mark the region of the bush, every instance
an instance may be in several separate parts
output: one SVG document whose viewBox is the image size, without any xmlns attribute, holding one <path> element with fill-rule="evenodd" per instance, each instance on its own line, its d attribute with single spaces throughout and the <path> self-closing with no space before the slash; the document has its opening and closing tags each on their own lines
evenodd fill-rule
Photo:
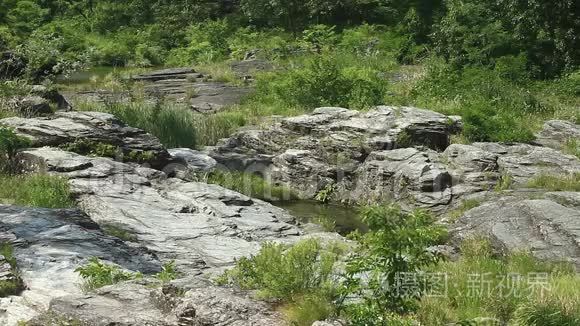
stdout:
<svg viewBox="0 0 580 326">
<path fill-rule="evenodd" d="M 17 168 L 17 162 L 15 162 L 15 156 L 17 151 L 30 145 L 30 141 L 27 139 L 19 136 L 14 133 L 12 129 L 0 126 L 0 176 L 3 174 L 16 172 Z"/>
<path fill-rule="evenodd" d="M 360 61 L 326 55 L 320 55 L 307 60 L 304 67 L 281 73 L 261 75 L 258 79 L 256 101 L 264 103 L 272 102 L 279 106 L 288 105 L 311 109 L 322 106 L 340 106 L 355 109 L 362 109 L 383 103 L 386 90 L 387 80 L 381 77 L 379 71 L 369 64 Z"/>
<path fill-rule="evenodd" d="M 123 271 L 120 267 L 102 262 L 97 257 L 93 257 L 84 265 L 79 267 L 75 270 L 84 280 L 83 288 L 88 291 L 93 290 L 108 285 L 116 284 L 117 283 L 142 277 L 140 273 L 135 273 Z"/>
<path fill-rule="evenodd" d="M 34 207 L 55 208 L 67 208 L 74 207 L 74 202 L 72 198 L 68 181 L 63 178 L 42 174 L 20 175 L 8 176 L 0 174 L 0 199 L 11 204 Z"/>
<path fill-rule="evenodd" d="M 11 278 L 4 276 L 0 282 L 0 298 L 18 294 L 22 290 L 24 286 L 18 272 L 16 263 L 16 259 L 14 258 L 12 245 L 8 243 L 0 242 L 0 254 L 3 258 L 3 263 L 5 262 L 9 264 L 13 277 Z"/>
<path fill-rule="evenodd" d="M 332 289 L 334 263 L 337 261 L 338 255 L 337 247 L 326 250 L 317 240 L 311 239 L 302 241 L 290 247 L 281 244 L 269 243 L 264 244 L 258 254 L 249 258 L 241 258 L 236 263 L 236 267 L 224 273 L 220 278 L 220 283 L 233 284 L 243 289 L 255 289 L 259 291 L 259 296 L 263 298 L 271 298 L 280 299 L 287 302 L 295 302 L 305 295 L 319 293 L 324 289 Z"/>
<path fill-rule="evenodd" d="M 364 315 L 385 316 L 392 312 L 405 313 L 412 310 L 425 289 L 412 289 L 406 292 L 398 282 L 398 278 L 406 273 L 415 273 L 439 261 L 440 257 L 428 251 L 428 247 L 441 243 L 445 236 L 445 228 L 433 225 L 433 217 L 426 212 L 417 210 L 411 213 L 406 213 L 396 206 L 376 206 L 365 207 L 361 213 L 363 221 L 369 226 L 370 232 L 360 238 L 361 249 L 348 260 L 346 270 L 346 278 L 342 290 L 344 295 L 356 295 L 363 299 L 363 303 L 346 308 L 358 313 L 362 311 Z"/>
<path fill-rule="evenodd" d="M 572 320 L 579 317 L 577 308 L 579 279 L 575 274 L 572 267 L 565 264 L 553 264 L 540 262 L 527 253 L 515 253 L 504 258 L 494 256 L 489 241 L 481 238 L 468 239 L 462 246 L 462 258 L 456 262 L 444 262 L 428 270 L 433 273 L 444 273 L 447 278 L 446 282 L 447 290 L 445 296 L 425 297 L 420 301 L 417 313 L 419 320 L 426 325 L 442 325 L 452 323 L 472 323 L 478 318 L 489 318 L 501 324 L 534 325 L 574 325 L 565 323 L 543 323 L 541 318 L 557 320 L 562 316 L 561 321 Z M 569 285 L 565 290 L 561 284 Z M 543 301 L 547 305 L 537 304 Z M 532 282 L 545 282 L 536 284 Z"/>
</svg>

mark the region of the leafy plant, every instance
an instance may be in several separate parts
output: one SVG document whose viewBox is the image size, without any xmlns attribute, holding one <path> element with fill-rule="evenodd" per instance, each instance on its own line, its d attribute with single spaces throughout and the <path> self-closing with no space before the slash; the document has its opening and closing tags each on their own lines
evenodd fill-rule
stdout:
<svg viewBox="0 0 580 326">
<path fill-rule="evenodd" d="M 10 265 L 10 271 L 13 275 L 11 277 L 5 276 L 0 281 L 0 298 L 18 294 L 18 292 L 22 290 L 24 286 L 20 278 L 16 263 L 16 260 L 13 254 L 13 248 L 11 244 L 3 242 L 0 242 L 0 254 L 3 259 L 0 262 L 4 263 L 5 262 Z"/>
<path fill-rule="evenodd" d="M 417 299 L 421 297 L 423 289 L 413 289 L 409 291 L 404 291 L 397 282 L 399 277 L 405 273 L 416 273 L 429 266 L 438 262 L 441 257 L 428 251 L 427 247 L 440 243 L 446 236 L 445 228 L 434 225 L 433 217 L 425 211 L 418 210 L 410 213 L 404 212 L 396 206 L 375 205 L 364 208 L 361 212 L 362 219 L 369 226 L 370 232 L 360 236 L 361 249 L 348 260 L 346 270 L 346 279 L 343 283 L 342 293 L 346 296 L 351 295 L 359 296 L 364 302 L 347 309 L 352 309 L 381 318 L 391 312 L 403 313 L 411 311 L 414 307 Z"/>
<path fill-rule="evenodd" d="M 287 302 L 294 302 L 305 295 L 318 292 L 322 289 L 332 289 L 334 263 L 337 261 L 338 255 L 337 248 L 330 248 L 336 251 L 328 251 L 316 240 L 310 239 L 301 241 L 290 247 L 281 244 L 269 243 L 264 244 L 258 254 L 249 258 L 241 258 L 236 263 L 236 267 L 225 272 L 220 279 L 222 283 L 234 284 L 244 289 L 258 289 L 260 297 L 281 299 Z"/>
<path fill-rule="evenodd" d="M 166 283 L 176 279 L 178 277 L 178 273 L 175 266 L 175 261 L 171 261 L 166 263 L 162 265 L 162 271 L 156 274 L 155 277 L 156 278 L 162 282 Z"/>
<path fill-rule="evenodd" d="M 335 185 L 333 184 L 328 184 L 316 194 L 315 199 L 317 201 L 323 203 L 329 203 L 335 190 Z"/>
<path fill-rule="evenodd" d="M 124 271 L 118 266 L 102 262 L 102 261 L 95 257 L 91 257 L 85 265 L 79 267 L 75 270 L 84 280 L 83 288 L 89 291 L 108 285 L 115 284 L 124 281 L 140 278 L 143 276 L 139 273 L 135 273 Z"/>
<path fill-rule="evenodd" d="M 265 179 L 255 174 L 245 173 L 234 171 L 225 171 L 217 170 L 210 173 L 205 180 L 207 183 L 221 185 L 219 186 L 239 192 L 248 196 L 265 200 L 272 201 L 290 200 L 295 198 L 294 193 L 289 189 L 283 186 L 274 185 Z"/>
<path fill-rule="evenodd" d="M 16 172 L 15 169 L 17 169 L 15 158 L 17 151 L 30 145 L 30 141 L 27 139 L 16 135 L 12 129 L 7 128 L 0 126 L 0 173 L 11 173 Z"/>
</svg>

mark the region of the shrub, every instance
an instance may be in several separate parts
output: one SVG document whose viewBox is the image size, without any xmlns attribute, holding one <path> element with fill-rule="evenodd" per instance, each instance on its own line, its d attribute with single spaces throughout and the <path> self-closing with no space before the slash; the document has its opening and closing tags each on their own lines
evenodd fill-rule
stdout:
<svg viewBox="0 0 580 326">
<path fill-rule="evenodd" d="M 220 278 L 221 282 L 237 285 L 243 289 L 255 289 L 259 291 L 259 296 L 263 298 L 274 298 L 283 300 L 287 302 L 295 302 L 305 295 L 319 293 L 323 289 L 332 289 L 334 263 L 337 261 L 338 255 L 336 248 L 331 248 L 335 251 L 326 250 L 317 240 L 310 239 L 301 241 L 290 247 L 281 244 L 269 243 L 264 244 L 258 254 L 249 258 L 241 258 L 236 263 L 236 267 L 224 273 Z"/>
<path fill-rule="evenodd" d="M 417 315 L 422 323 L 428 325 L 440 325 L 452 323 L 472 323 L 478 318 L 489 318 L 501 324 L 534 325 L 573 325 L 568 324 L 533 322 L 542 320 L 537 316 L 542 316 L 548 320 L 552 318 L 556 320 L 563 314 L 562 322 L 575 315 L 578 319 L 577 306 L 578 276 L 574 275 L 573 267 L 563 264 L 554 264 L 540 262 L 527 253 L 514 253 L 504 258 L 495 256 L 488 240 L 481 238 L 468 239 L 462 246 L 462 258 L 456 262 L 443 262 L 428 271 L 436 273 L 444 273 L 447 278 L 446 282 L 447 290 L 444 296 L 425 297 L 420 301 Z M 540 298 L 546 299 L 544 303 L 551 302 L 551 307 L 542 306 Z M 565 291 L 559 284 L 569 284 Z M 545 282 L 536 284 L 532 282 Z M 549 310 L 552 314 L 546 314 Z"/>
<path fill-rule="evenodd" d="M 337 57 L 322 55 L 307 60 L 304 67 L 281 73 L 264 74 L 258 77 L 257 88 L 257 95 L 258 101 L 265 102 L 272 101 L 278 105 L 286 105 L 302 107 L 310 109 L 322 106 L 340 106 L 361 109 L 375 105 L 382 104 L 387 83 L 385 79 L 380 77 L 379 71 L 372 67 L 370 63 L 358 62 L 349 58 L 341 58 L 343 62 Z"/>
<path fill-rule="evenodd" d="M 360 296 L 364 302 L 346 309 L 354 309 L 353 311 L 365 311 L 365 315 L 385 316 L 390 312 L 404 313 L 412 310 L 423 289 L 413 289 L 409 291 L 404 291 L 397 282 L 399 276 L 405 273 L 415 273 L 428 266 L 436 263 L 441 258 L 428 251 L 427 247 L 438 244 L 445 238 L 445 229 L 434 225 L 433 217 L 425 211 L 415 211 L 411 213 L 406 213 L 396 206 L 382 206 L 378 205 L 365 207 L 361 213 L 363 221 L 369 226 L 370 232 L 363 235 L 360 240 L 361 244 L 360 250 L 349 259 L 346 269 L 346 279 L 343 285 L 343 294 Z"/>
<path fill-rule="evenodd" d="M 27 139 L 16 135 L 12 129 L 7 128 L 0 126 L 0 174 L 11 173 L 16 172 L 17 167 L 17 163 L 15 161 L 15 156 L 17 151 L 30 145 L 30 141 Z"/>
<path fill-rule="evenodd" d="M 166 263 L 162 265 L 162 271 L 156 274 L 155 277 L 159 280 L 164 283 L 169 282 L 177 278 L 178 274 L 178 273 L 175 267 L 175 261 L 171 261 Z"/>
<path fill-rule="evenodd" d="M 33 207 L 56 208 L 67 208 L 74 207 L 74 202 L 72 198 L 68 181 L 63 178 L 41 174 L 32 174 L 28 175 L 0 176 L 0 198 L 13 204 Z"/>
<path fill-rule="evenodd" d="M 84 265 L 79 267 L 75 270 L 84 280 L 83 288 L 88 291 L 93 290 L 108 285 L 116 284 L 117 283 L 142 277 L 140 273 L 135 273 L 123 271 L 120 267 L 102 262 L 97 257 L 93 257 Z"/>
<path fill-rule="evenodd" d="M 0 242 L 0 254 L 3 258 L 3 260 L 10 265 L 11 272 L 14 276 L 11 278 L 4 276 L 0 282 L 0 298 L 6 297 L 11 295 L 15 295 L 23 289 L 23 284 L 19 276 L 16 264 L 16 259 L 14 258 L 12 245 L 8 243 Z"/>
</svg>

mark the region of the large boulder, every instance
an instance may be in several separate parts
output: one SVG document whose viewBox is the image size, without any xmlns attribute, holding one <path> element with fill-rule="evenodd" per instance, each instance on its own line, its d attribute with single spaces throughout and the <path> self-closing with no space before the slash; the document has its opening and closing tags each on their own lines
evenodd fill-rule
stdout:
<svg viewBox="0 0 580 326">
<path fill-rule="evenodd" d="M 406 208 L 426 208 L 438 214 L 443 214 L 460 205 L 463 200 L 475 198 L 481 200 L 501 182 L 511 181 L 512 187 L 525 187 L 535 178 L 544 174 L 564 176 L 580 172 L 580 159 L 549 147 L 526 144 L 475 143 L 471 145 L 450 144 L 450 136 L 463 128 L 460 118 L 417 108 L 380 106 L 364 112 L 332 107 L 319 108 L 309 114 L 283 119 L 267 128 L 245 129 L 220 142 L 217 146 L 208 149 L 211 156 L 225 168 L 267 176 L 276 183 L 284 184 L 297 191 L 303 198 L 312 199 L 322 192 L 333 200 L 357 202 L 395 201 Z M 572 125 L 554 121 L 551 125 L 555 131 L 562 123 L 573 129 Z M 564 139 L 568 128 L 552 138 Z"/>
<path fill-rule="evenodd" d="M 276 182 L 285 184 L 294 189 L 304 198 L 312 198 L 325 189 L 334 189 L 334 199 L 360 201 L 380 197 L 417 199 L 428 207 L 449 203 L 451 178 L 443 165 L 437 162 L 437 152 L 448 148 L 450 135 L 460 129 L 460 121 L 435 112 L 413 108 L 381 106 L 366 112 L 362 112 L 333 107 L 318 108 L 311 114 L 287 118 L 266 129 L 244 130 L 223 141 L 209 152 L 222 165 L 232 169 L 269 176 Z M 406 171 L 399 171 L 403 166 Z"/>
<path fill-rule="evenodd" d="M 140 129 L 127 126 L 110 114 L 97 112 L 58 112 L 52 116 L 44 118 L 34 118 L 30 119 L 15 117 L 0 120 L 0 124 L 13 128 L 18 135 L 28 138 L 34 147 L 50 146 L 68 148 L 86 147 L 108 145 L 113 146 L 112 152 L 126 160 L 137 158 L 140 163 L 149 163 L 152 167 L 160 168 L 169 163 L 170 156 L 158 139 Z M 84 146 L 76 146 L 80 142 Z"/>
<path fill-rule="evenodd" d="M 526 251 L 543 260 L 562 261 L 568 261 L 580 268 L 580 209 L 572 207 L 567 207 L 549 199 L 524 199 L 508 196 L 503 198 L 497 198 L 467 212 L 462 216 L 452 228 L 453 238 L 458 241 L 475 236 L 488 236 L 499 251 L 506 253 L 517 251 Z"/>
<path fill-rule="evenodd" d="M 545 123 L 542 130 L 536 134 L 536 142 L 542 145 L 556 149 L 561 149 L 565 146 L 567 142 L 574 141 L 580 146 L 580 126 L 569 121 L 555 120 L 550 120 Z"/>
<path fill-rule="evenodd" d="M 15 325 L 17 321 L 29 319 L 48 307 L 51 299 L 68 294 L 81 294 L 80 284 L 82 283 L 78 275 L 74 270 L 81 264 L 91 257 L 98 257 L 107 262 L 117 264 L 126 269 L 148 273 L 158 272 L 162 267 L 156 256 L 145 249 L 129 245 L 116 238 L 105 235 L 96 223 L 79 210 L 26 208 L 0 205 L 0 239 L 13 247 L 13 253 L 19 274 L 25 288 L 21 295 L 0 299 L 0 325 Z"/>
</svg>

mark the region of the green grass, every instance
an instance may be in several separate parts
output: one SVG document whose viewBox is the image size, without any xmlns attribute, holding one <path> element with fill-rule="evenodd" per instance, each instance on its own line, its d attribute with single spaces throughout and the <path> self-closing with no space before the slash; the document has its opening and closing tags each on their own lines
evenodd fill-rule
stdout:
<svg viewBox="0 0 580 326">
<path fill-rule="evenodd" d="M 247 123 L 247 114 L 234 110 L 228 110 L 211 115 L 196 114 L 184 106 L 176 104 L 166 103 L 156 105 L 140 101 L 129 103 L 113 103 L 106 105 L 94 103 L 80 103 L 78 109 L 86 111 L 98 111 L 110 113 L 114 115 L 129 126 L 140 128 L 158 137 L 163 144 L 169 148 L 179 147 L 196 148 L 215 144 L 218 140 L 229 136 L 238 128 Z"/>
<path fill-rule="evenodd" d="M 80 266 L 75 270 L 82 278 L 84 282 L 82 288 L 86 291 L 93 290 L 104 286 L 118 283 L 124 281 L 140 278 L 143 276 L 139 273 L 135 273 L 124 271 L 118 266 L 102 262 L 97 257 L 93 257 L 84 265 Z"/>
<path fill-rule="evenodd" d="M 535 188 L 544 189 L 551 191 L 580 191 L 580 173 L 572 173 L 574 174 L 560 175 L 555 175 L 543 174 L 538 176 L 532 180 L 528 182 L 527 186 L 531 188 Z"/>
<path fill-rule="evenodd" d="M 251 197 L 271 201 L 290 200 L 295 199 L 295 196 L 291 190 L 282 186 L 277 186 L 272 184 L 258 175 L 233 171 L 224 171 L 216 170 L 208 175 L 206 181 L 207 183 L 220 185 L 225 188 L 233 190 Z"/>
<path fill-rule="evenodd" d="M 573 155 L 580 159 L 580 140 L 571 138 L 565 142 L 564 152 L 568 154 Z"/>
<path fill-rule="evenodd" d="M 11 244 L 2 242 L 0 245 L 0 253 L 4 258 L 5 262 L 6 262 L 10 265 L 12 273 L 14 274 L 14 278 L 10 279 L 0 280 L 0 298 L 9 296 L 17 294 L 23 289 L 23 285 L 18 273 L 16 262 L 13 253 L 13 248 Z"/>
<path fill-rule="evenodd" d="M 222 285 L 228 284 L 237 286 L 243 289 L 257 290 L 257 297 L 265 299 L 277 299 L 284 303 L 282 310 L 290 324 L 301 326 L 311 325 L 314 321 L 323 320 L 335 313 L 335 307 L 331 300 L 336 296 L 335 289 L 336 285 L 333 281 L 334 266 L 339 256 L 343 253 L 343 249 L 337 245 L 324 246 L 315 239 L 307 239 L 299 242 L 289 247 L 281 244 L 269 243 L 264 244 L 258 254 L 249 258 L 242 258 L 236 262 L 236 266 L 218 277 L 216 281 Z"/>
<path fill-rule="evenodd" d="M 420 301 L 417 316 L 424 325 L 444 325 L 452 323 L 467 323 L 481 317 L 496 319 L 501 323 L 515 324 L 515 320 L 520 321 L 519 325 L 577 325 L 573 323 L 535 323 L 531 321 L 539 316 L 549 319 L 554 316 L 544 314 L 548 311 L 561 314 L 566 318 L 553 318 L 558 321 L 579 320 L 580 316 L 578 307 L 580 286 L 580 279 L 569 265 L 544 263 L 538 261 L 526 253 L 514 253 L 504 258 L 494 257 L 488 241 L 481 239 L 472 239 L 463 244 L 463 256 L 459 261 L 441 263 L 430 271 L 443 274 L 447 277 L 447 294 L 442 297 L 425 297 Z M 542 286 L 532 287 L 535 277 L 541 277 L 542 282 Z M 547 309 L 537 304 L 547 300 Z M 562 282 L 568 284 L 571 288 L 561 287 Z M 543 285 L 549 290 L 541 291 Z"/>
<path fill-rule="evenodd" d="M 124 241 L 132 242 L 136 242 L 138 240 L 136 235 L 127 230 L 121 226 L 120 225 L 112 224 L 103 224 L 105 225 L 101 225 L 101 228 L 105 234 L 115 237 L 116 237 Z"/>
<path fill-rule="evenodd" d="M 460 206 L 449 213 L 449 219 L 451 222 L 456 221 L 461 217 L 468 211 L 481 205 L 481 201 L 474 199 L 467 199 L 469 200 L 464 200 L 462 201 Z"/>
<path fill-rule="evenodd" d="M 69 185 L 66 179 L 59 177 L 42 174 L 30 174 L 26 175 L 0 175 L 0 203 L 10 204 L 33 207 L 56 208 L 67 208 L 74 207 L 74 202 L 71 196 Z"/>
</svg>

